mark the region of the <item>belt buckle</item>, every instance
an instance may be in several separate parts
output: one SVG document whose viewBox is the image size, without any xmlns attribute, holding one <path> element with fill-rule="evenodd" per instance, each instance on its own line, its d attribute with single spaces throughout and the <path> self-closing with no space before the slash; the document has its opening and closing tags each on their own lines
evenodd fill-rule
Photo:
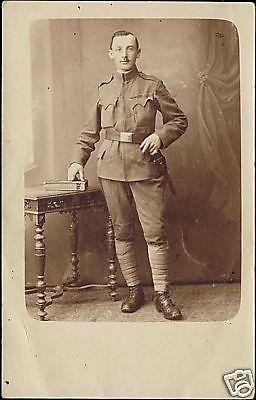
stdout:
<svg viewBox="0 0 256 400">
<path fill-rule="evenodd" d="M 131 132 L 120 132 L 120 141 L 125 142 L 127 142 L 132 143 L 133 133 Z"/>
</svg>

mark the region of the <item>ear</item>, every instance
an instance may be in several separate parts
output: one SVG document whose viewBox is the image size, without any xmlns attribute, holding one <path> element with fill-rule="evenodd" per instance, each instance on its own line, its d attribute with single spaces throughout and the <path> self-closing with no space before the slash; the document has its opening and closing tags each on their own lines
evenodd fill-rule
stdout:
<svg viewBox="0 0 256 400">
<path fill-rule="evenodd" d="M 137 58 L 139 58 L 141 54 L 141 50 L 140 47 L 137 51 Z"/>
<path fill-rule="evenodd" d="M 110 59 L 113 59 L 113 51 L 110 49 L 108 52 Z"/>
</svg>

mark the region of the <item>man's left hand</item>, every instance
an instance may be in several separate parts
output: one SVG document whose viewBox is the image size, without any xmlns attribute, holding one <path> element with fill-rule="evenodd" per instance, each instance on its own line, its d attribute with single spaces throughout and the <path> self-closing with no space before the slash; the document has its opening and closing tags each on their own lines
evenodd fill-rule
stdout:
<svg viewBox="0 0 256 400">
<path fill-rule="evenodd" d="M 161 147 L 161 140 L 157 134 L 153 133 L 144 139 L 142 143 L 141 142 L 140 147 L 142 151 L 142 153 L 145 153 L 147 150 L 152 155 L 156 153 Z"/>
</svg>

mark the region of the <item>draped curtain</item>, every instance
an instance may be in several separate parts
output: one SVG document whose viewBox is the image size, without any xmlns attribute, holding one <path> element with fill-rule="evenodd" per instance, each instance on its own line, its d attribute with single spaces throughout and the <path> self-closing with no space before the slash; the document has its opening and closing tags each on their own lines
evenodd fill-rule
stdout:
<svg viewBox="0 0 256 400">
<path fill-rule="evenodd" d="M 201 21 L 200 26 L 204 39 L 203 43 L 204 49 L 197 61 L 199 88 L 197 110 L 199 132 L 201 144 L 201 148 L 205 158 L 206 163 L 214 174 L 216 179 L 209 201 L 212 206 L 216 208 L 222 209 L 226 217 L 239 222 L 240 214 L 240 156 L 238 152 L 240 147 L 240 142 L 236 147 L 236 142 L 240 140 L 240 120 L 239 97 L 239 70 L 238 37 L 236 29 L 230 22 L 211 20 L 212 21 Z M 203 53 L 206 58 L 201 58 Z"/>
</svg>

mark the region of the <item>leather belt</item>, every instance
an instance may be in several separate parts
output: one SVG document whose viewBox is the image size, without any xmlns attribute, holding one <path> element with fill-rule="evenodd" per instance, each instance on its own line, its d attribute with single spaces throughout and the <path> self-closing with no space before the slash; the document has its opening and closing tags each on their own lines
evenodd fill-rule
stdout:
<svg viewBox="0 0 256 400">
<path fill-rule="evenodd" d="M 107 140 L 112 140 L 129 143 L 141 144 L 144 139 L 150 134 L 144 131 L 146 130 L 139 132 L 141 131 L 131 132 L 125 132 L 127 131 L 120 132 L 112 128 L 106 128 L 105 131 L 104 138 Z"/>
</svg>

